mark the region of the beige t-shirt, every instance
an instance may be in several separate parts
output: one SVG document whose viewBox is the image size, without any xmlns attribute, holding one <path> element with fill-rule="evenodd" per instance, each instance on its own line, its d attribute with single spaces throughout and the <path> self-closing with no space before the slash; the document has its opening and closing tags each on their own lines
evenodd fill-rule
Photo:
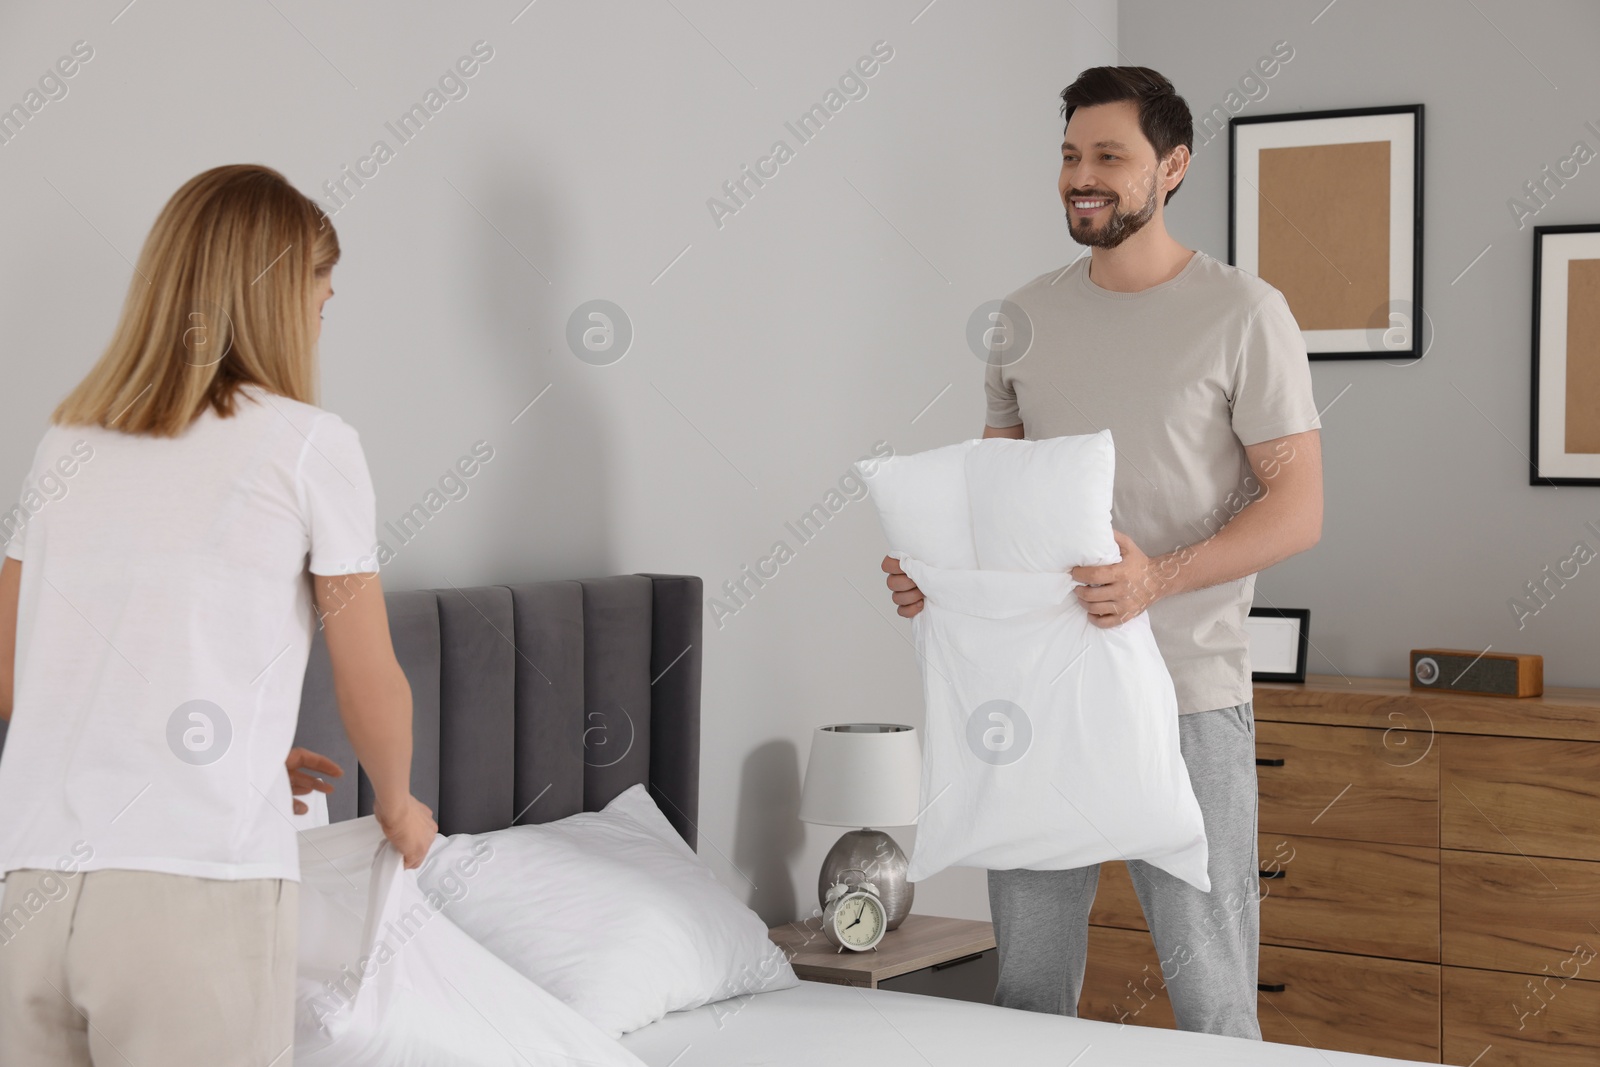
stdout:
<svg viewBox="0 0 1600 1067">
<path fill-rule="evenodd" d="M 1031 342 L 1021 357 L 992 349 L 986 375 L 987 425 L 1004 428 L 1022 423 L 1028 439 L 1094 433 L 1109 427 L 1117 451 L 1112 523 L 1151 557 L 1205 540 L 1265 489 L 1250 467 L 1243 447 L 1320 427 L 1304 340 L 1282 293 L 1256 276 L 1197 250 L 1175 278 L 1135 293 L 1105 290 L 1089 278 L 1090 256 L 1036 278 L 1007 297 L 1031 325 Z M 1251 673 L 1243 627 L 1253 600 L 1254 575 L 1159 599 L 1148 610 L 1153 633 L 1174 682 L 1180 714 L 1230 707 L 1252 700 Z M 1293 463 L 1286 446 L 1279 460 Z"/>
</svg>

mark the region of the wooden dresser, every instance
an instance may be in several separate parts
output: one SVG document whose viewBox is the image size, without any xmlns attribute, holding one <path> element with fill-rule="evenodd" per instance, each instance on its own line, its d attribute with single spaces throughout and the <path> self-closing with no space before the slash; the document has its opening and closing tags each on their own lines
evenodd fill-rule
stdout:
<svg viewBox="0 0 1600 1067">
<path fill-rule="evenodd" d="M 1411 690 L 1405 680 L 1311 675 L 1304 685 L 1257 683 L 1254 688 L 1260 804 L 1261 928 L 1259 1019 L 1266 1040 L 1475 1067 L 1600 1065 L 1600 690 L 1548 688 L 1540 698 L 1483 697 Z M 1123 864 L 1103 864 L 1080 1014 L 1087 1018 L 1173 1027 L 1157 957 Z"/>
</svg>

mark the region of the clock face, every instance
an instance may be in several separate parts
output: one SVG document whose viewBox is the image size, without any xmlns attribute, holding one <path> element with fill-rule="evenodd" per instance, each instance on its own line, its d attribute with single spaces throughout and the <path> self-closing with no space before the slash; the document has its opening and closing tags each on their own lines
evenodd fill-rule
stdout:
<svg viewBox="0 0 1600 1067">
<path fill-rule="evenodd" d="M 839 906 L 833 922 L 841 940 L 848 946 L 866 946 L 875 942 L 883 930 L 884 918 L 880 902 L 875 898 L 864 895 L 847 899 Z"/>
</svg>

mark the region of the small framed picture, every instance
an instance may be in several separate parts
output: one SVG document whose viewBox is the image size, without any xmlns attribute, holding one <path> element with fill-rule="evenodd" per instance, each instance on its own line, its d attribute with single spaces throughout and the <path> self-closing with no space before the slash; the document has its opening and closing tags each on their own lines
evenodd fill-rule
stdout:
<svg viewBox="0 0 1600 1067">
<path fill-rule="evenodd" d="M 1253 681 L 1304 683 L 1306 675 L 1309 621 L 1309 609 L 1296 609 L 1252 607 L 1246 622 L 1247 646 Z"/>
<path fill-rule="evenodd" d="M 1229 262 L 1257 275 L 1282 292 L 1303 333 L 1310 360 L 1374 358 L 1403 362 L 1423 357 L 1432 338 L 1422 308 L 1423 104 L 1412 104 L 1231 118 L 1229 128 Z"/>
<path fill-rule="evenodd" d="M 1600 223 L 1534 227 L 1532 322 L 1532 394 L 1530 484 L 1537 486 L 1600 486 Z"/>
</svg>

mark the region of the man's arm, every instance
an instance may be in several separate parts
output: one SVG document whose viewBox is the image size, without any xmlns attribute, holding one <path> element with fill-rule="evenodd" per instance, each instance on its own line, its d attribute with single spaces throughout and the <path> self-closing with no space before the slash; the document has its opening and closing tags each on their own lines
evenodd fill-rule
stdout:
<svg viewBox="0 0 1600 1067">
<path fill-rule="evenodd" d="M 9 722 L 12 714 L 14 699 L 15 653 L 21 569 L 21 561 L 8 556 L 0 570 L 0 719 Z"/>
<path fill-rule="evenodd" d="M 1075 589 L 1097 626 L 1114 626 L 1138 614 L 1159 598 L 1208 587 L 1256 573 L 1315 545 L 1320 539 L 1323 511 L 1322 470 L 1319 429 L 1245 446 L 1246 455 L 1263 489 L 1261 495 L 1249 502 L 1215 534 L 1157 557 L 1148 557 L 1122 533 L 1116 535 L 1124 557 L 1118 564 L 1072 568 L 1072 577 L 1086 584 Z"/>
<path fill-rule="evenodd" d="M 1264 488 L 1261 495 L 1247 504 L 1213 536 L 1154 559 L 1160 574 L 1177 571 L 1163 595 L 1200 589 L 1254 574 L 1314 546 L 1320 539 L 1323 514 L 1323 497 L 1320 431 L 1316 429 L 1245 447 L 1247 458 Z"/>
</svg>

